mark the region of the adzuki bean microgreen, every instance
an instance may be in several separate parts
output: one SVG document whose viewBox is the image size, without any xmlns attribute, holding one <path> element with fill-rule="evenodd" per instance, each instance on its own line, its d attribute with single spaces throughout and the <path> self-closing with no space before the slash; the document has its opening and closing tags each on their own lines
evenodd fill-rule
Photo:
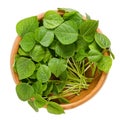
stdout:
<svg viewBox="0 0 120 120">
<path fill-rule="evenodd" d="M 14 69 L 18 76 L 20 82 L 16 87 L 16 91 L 19 98 L 23 101 L 28 101 L 28 104 L 36 111 L 42 107 L 46 107 L 48 112 L 55 114 L 60 114 L 64 113 L 64 111 L 60 104 L 65 104 L 69 103 L 68 97 L 72 95 L 80 95 L 81 90 L 89 89 L 89 86 L 93 79 L 97 68 L 100 72 L 108 73 L 111 67 L 112 63 L 112 58 L 113 54 L 110 49 L 111 43 L 107 36 L 102 33 L 97 32 L 99 21 L 97 20 L 92 20 L 88 14 L 86 14 L 86 20 L 78 11 L 74 10 L 65 8 L 58 8 L 58 12 L 52 10 L 45 12 L 43 19 L 39 20 L 38 21 L 37 16 L 30 17 L 22 20 L 17 23 L 16 28 L 18 35 L 22 38 L 19 44 L 19 48 L 15 60 Z M 86 74 L 89 69 L 91 69 L 91 77 L 87 76 Z M 106 52 L 110 54 L 109 56 L 103 56 Z"/>
</svg>

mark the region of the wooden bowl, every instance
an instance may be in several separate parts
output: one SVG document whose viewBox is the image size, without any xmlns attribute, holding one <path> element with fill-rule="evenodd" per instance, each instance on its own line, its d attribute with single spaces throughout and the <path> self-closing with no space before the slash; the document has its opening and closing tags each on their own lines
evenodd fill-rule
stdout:
<svg viewBox="0 0 120 120">
<path fill-rule="evenodd" d="M 81 95 L 72 96 L 68 98 L 70 102 L 69 104 L 61 104 L 61 106 L 65 109 L 70 109 L 78 106 L 84 103 L 93 97 L 100 89 L 104 83 L 106 79 L 107 75 L 106 73 L 102 72 L 102 73 L 98 75 L 99 74 L 96 74 L 91 84 L 90 84 L 88 89 L 86 90 L 81 91 L 80 94 Z M 14 72 L 13 67 L 14 63 L 14 59 L 19 47 L 19 43 L 21 39 L 21 37 L 19 36 L 17 36 L 14 42 L 11 53 L 10 58 L 10 67 L 13 78 L 16 84 L 20 83 L 19 82 L 18 75 Z M 44 17 L 44 13 L 40 14 L 37 16 L 39 21 L 41 19 Z M 64 14 L 60 12 L 59 12 L 59 14 Z M 99 28 L 97 31 L 100 32 Z"/>
</svg>

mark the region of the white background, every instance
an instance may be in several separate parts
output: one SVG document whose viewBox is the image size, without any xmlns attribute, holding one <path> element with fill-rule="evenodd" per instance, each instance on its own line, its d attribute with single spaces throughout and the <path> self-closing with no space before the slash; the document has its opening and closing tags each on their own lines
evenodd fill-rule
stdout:
<svg viewBox="0 0 120 120">
<path fill-rule="evenodd" d="M 119 0 L 0 0 L 0 120 L 43 120 L 89 120 L 101 120 L 105 119 L 109 120 L 120 120 L 120 80 L 119 76 L 120 72 L 119 68 L 120 66 L 120 39 L 120 7 Z M 87 13 L 94 19 L 99 20 L 99 26 L 103 33 L 107 35 L 110 39 L 112 44 L 111 48 L 117 58 L 113 62 L 113 64 L 106 81 L 101 90 L 90 100 L 84 104 L 76 108 L 69 110 L 65 110 L 66 113 L 61 115 L 54 115 L 50 114 L 43 108 L 38 111 L 40 112 L 34 112 L 32 108 L 25 102 L 19 100 L 16 94 L 15 88 L 15 84 L 12 78 L 10 68 L 10 54 L 13 43 L 16 36 L 16 32 L 15 27 L 17 22 L 22 19 L 30 16 L 37 15 L 42 12 L 52 9 L 54 10 L 59 7 L 65 7 L 72 8 L 77 10 L 83 14 Z"/>
</svg>

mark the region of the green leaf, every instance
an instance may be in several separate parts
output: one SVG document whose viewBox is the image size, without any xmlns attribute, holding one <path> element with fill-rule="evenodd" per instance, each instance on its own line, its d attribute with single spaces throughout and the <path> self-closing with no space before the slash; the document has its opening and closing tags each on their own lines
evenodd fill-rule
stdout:
<svg viewBox="0 0 120 120">
<path fill-rule="evenodd" d="M 45 52 L 44 48 L 40 45 L 36 45 L 33 49 L 30 54 L 31 57 L 34 61 L 39 62 L 44 58 Z"/>
<path fill-rule="evenodd" d="M 36 107 L 40 108 L 44 107 L 47 103 L 47 102 L 43 97 L 38 94 L 34 96 L 35 100 L 34 102 L 35 106 L 38 106 Z"/>
<path fill-rule="evenodd" d="M 64 20 L 63 19 L 56 11 L 49 10 L 51 11 L 47 11 L 44 16 L 43 20 L 43 24 L 46 28 L 51 29 L 53 29 L 60 25 Z"/>
<path fill-rule="evenodd" d="M 49 68 L 47 67 L 49 66 L 44 65 L 40 65 L 40 66 L 37 72 L 37 80 L 43 81 L 41 82 L 43 83 L 47 82 L 50 78 L 51 76 L 51 72 Z"/>
<path fill-rule="evenodd" d="M 34 35 L 34 33 L 32 32 L 27 33 L 25 34 L 20 42 L 20 45 L 22 49 L 26 52 L 27 52 L 31 51 L 35 44 Z"/>
<path fill-rule="evenodd" d="M 33 17 L 26 18 L 18 22 L 16 26 L 16 30 L 19 36 L 22 36 L 20 37 L 25 36 L 23 35 L 29 32 L 33 32 L 39 25 L 39 23 L 37 17 L 38 16 L 33 16 Z"/>
<path fill-rule="evenodd" d="M 28 104 L 37 112 L 39 111 L 37 106 L 35 105 L 34 101 L 30 100 L 28 100 Z"/>
<path fill-rule="evenodd" d="M 88 51 L 89 50 L 88 45 L 90 44 L 81 38 L 80 38 L 75 42 L 76 46 L 76 50 L 77 52 L 81 49 L 85 50 L 83 51 Z M 79 35 L 79 37 L 80 37 L 80 36 Z"/>
<path fill-rule="evenodd" d="M 68 12 L 64 13 L 63 17 L 66 21 L 71 19 L 71 17 L 77 12 L 75 11 L 70 11 L 72 12 Z"/>
<path fill-rule="evenodd" d="M 86 20 L 83 22 L 82 23 L 80 26 L 80 34 L 83 38 L 84 40 L 88 42 L 92 42 L 94 38 L 94 36 L 98 26 L 98 21 L 92 20 Z"/>
<path fill-rule="evenodd" d="M 69 19 L 71 20 L 77 24 L 77 25 L 78 30 L 80 26 L 83 21 L 83 16 L 78 12 L 77 12 Z"/>
<path fill-rule="evenodd" d="M 80 61 L 84 59 L 84 58 L 88 56 L 88 55 L 85 51 L 84 49 L 79 49 L 79 51 L 74 55 L 76 56 L 74 56 L 76 61 Z"/>
<path fill-rule="evenodd" d="M 101 60 L 99 61 L 97 65 L 98 69 L 101 69 L 99 70 L 106 72 L 104 73 L 108 73 L 112 65 L 112 60 L 110 56 L 103 56 Z"/>
<path fill-rule="evenodd" d="M 32 96 L 33 98 L 34 91 L 33 87 L 26 83 L 21 83 L 16 86 L 16 91 L 19 98 L 20 99 L 23 101 L 25 101 L 31 98 Z"/>
<path fill-rule="evenodd" d="M 29 56 L 29 53 L 25 52 L 20 46 L 18 49 L 18 54 L 21 56 Z"/>
<path fill-rule="evenodd" d="M 53 58 L 49 61 L 48 66 L 49 68 L 53 74 L 57 77 L 58 77 L 66 70 L 67 66 L 66 60 L 63 59 Z"/>
<path fill-rule="evenodd" d="M 32 86 L 34 89 L 35 93 L 37 93 L 41 95 L 43 91 L 42 89 L 43 89 L 42 85 L 42 81 L 36 81 L 38 82 L 34 82 Z"/>
<path fill-rule="evenodd" d="M 45 51 L 45 55 L 43 59 L 44 64 L 45 63 L 49 61 L 51 59 L 52 55 L 49 49 L 47 48 Z"/>
<path fill-rule="evenodd" d="M 67 99 L 62 97 L 62 98 L 57 99 L 61 102 L 59 103 L 61 103 L 64 104 L 62 103 L 67 104 L 71 102 Z"/>
<path fill-rule="evenodd" d="M 96 62 L 100 60 L 103 56 L 102 53 L 97 50 L 90 50 L 88 54 L 88 60 L 92 62 Z"/>
<path fill-rule="evenodd" d="M 57 42 L 55 49 L 56 54 L 60 56 L 60 57 L 67 58 L 72 57 L 74 55 L 75 51 L 75 47 L 76 47 L 74 43 L 69 45 L 64 45 L 59 42 Z"/>
<path fill-rule="evenodd" d="M 31 76 L 34 72 L 35 70 L 35 65 L 33 61 L 31 59 L 23 57 L 19 57 L 16 62 L 16 69 L 18 74 L 19 80 L 21 80 Z"/>
<path fill-rule="evenodd" d="M 47 85 L 47 89 L 43 92 L 43 96 L 48 96 L 51 92 L 53 88 L 53 83 L 51 82 L 50 81 Z"/>
<path fill-rule="evenodd" d="M 89 49 L 94 50 L 102 51 L 101 50 L 101 49 L 96 42 L 97 41 L 93 41 L 90 45 L 89 43 Z"/>
<path fill-rule="evenodd" d="M 46 29 L 43 25 L 42 27 L 37 28 L 35 31 L 35 37 L 36 41 L 40 42 L 39 43 L 45 47 L 47 47 L 53 42 L 54 38 L 54 32 L 51 30 Z"/>
<path fill-rule="evenodd" d="M 64 109 L 58 104 L 54 102 L 48 102 L 47 109 L 48 112 L 54 114 L 60 114 L 64 113 Z"/>
<path fill-rule="evenodd" d="M 98 45 L 102 48 L 105 49 L 105 48 L 109 48 L 111 44 L 109 39 L 108 39 L 106 35 L 105 37 L 105 35 L 100 33 L 96 33 L 95 36 L 95 40 Z"/>
<path fill-rule="evenodd" d="M 66 21 L 55 29 L 55 34 L 58 40 L 64 45 L 68 45 L 74 43 L 76 41 L 77 41 L 78 36 L 78 32 L 77 25 L 76 26 L 75 22 L 68 20 L 70 21 Z"/>
</svg>

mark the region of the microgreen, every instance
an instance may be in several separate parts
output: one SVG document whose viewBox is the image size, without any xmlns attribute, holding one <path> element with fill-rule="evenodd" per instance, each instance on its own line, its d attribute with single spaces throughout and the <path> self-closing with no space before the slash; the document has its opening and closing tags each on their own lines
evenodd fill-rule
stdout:
<svg viewBox="0 0 120 120">
<path fill-rule="evenodd" d="M 45 12 L 44 17 L 40 20 L 37 19 L 37 16 L 30 17 L 22 20 L 17 23 L 16 28 L 18 35 L 22 38 L 19 44 L 18 51 L 15 58 L 14 69 L 18 76 L 20 83 L 16 87 L 16 92 L 19 98 L 24 101 L 28 101 L 28 104 L 37 112 L 41 107 L 45 107 L 49 113 L 56 114 L 60 114 L 64 113 L 64 111 L 60 104 L 66 104 L 70 102 L 67 98 L 72 95 L 80 95 L 80 92 L 83 90 L 89 89 L 89 86 L 93 79 L 97 68 L 98 73 L 104 72 L 108 73 L 111 67 L 112 63 L 112 56 L 114 56 L 110 48 L 111 44 L 107 36 L 102 33 L 97 32 L 99 22 L 96 20 L 92 20 L 88 14 L 86 14 L 86 19 L 84 19 L 82 14 L 75 10 L 66 8 L 58 8 L 58 12 L 52 10 Z M 90 78 L 86 73 L 90 70 L 91 72 Z M 105 56 L 106 52 L 109 55 Z"/>
</svg>

